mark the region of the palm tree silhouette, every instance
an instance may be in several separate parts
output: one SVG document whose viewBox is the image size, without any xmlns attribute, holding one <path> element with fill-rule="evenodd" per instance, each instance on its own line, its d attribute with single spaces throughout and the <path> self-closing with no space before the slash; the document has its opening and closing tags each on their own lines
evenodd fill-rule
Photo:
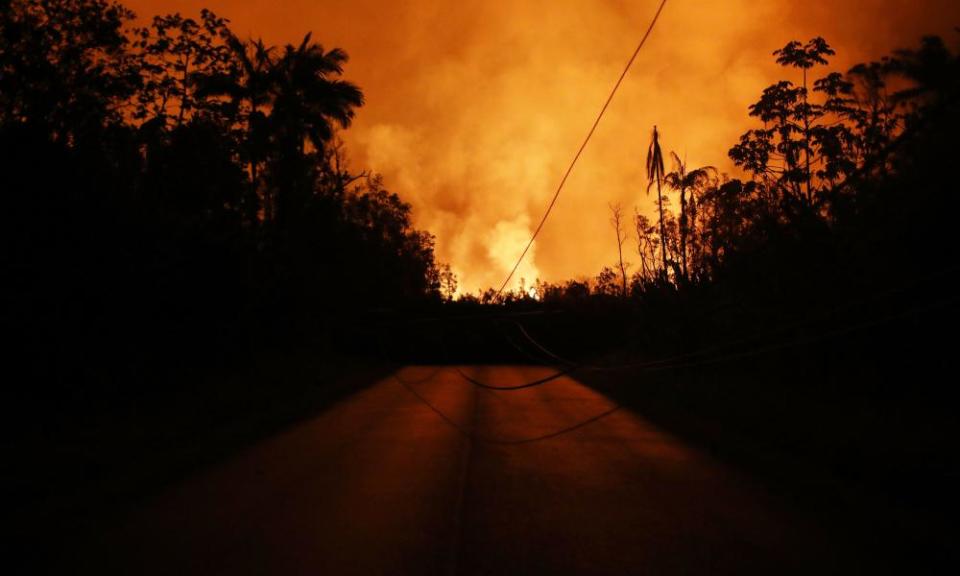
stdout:
<svg viewBox="0 0 960 576">
<path fill-rule="evenodd" d="M 675 166 L 674 171 L 664 176 L 664 181 L 668 187 L 680 193 L 680 211 L 679 234 L 682 273 L 684 280 L 689 281 L 687 250 L 687 239 L 690 229 L 688 222 L 690 213 L 696 209 L 696 199 L 695 194 L 697 190 L 709 184 L 716 176 L 716 168 L 708 166 L 688 171 L 686 163 L 674 152 L 670 152 Z M 693 210 L 688 210 L 687 192 L 690 191 L 690 205 Z"/>
<path fill-rule="evenodd" d="M 659 222 L 661 241 L 662 263 L 663 264 L 662 273 L 665 280 L 666 276 L 668 264 L 666 254 L 666 234 L 663 210 L 662 193 L 661 189 L 665 171 L 662 153 L 659 142 L 659 133 L 657 127 L 654 126 L 651 143 L 648 152 L 646 160 L 646 171 L 649 182 L 647 189 L 647 194 L 655 182 L 658 195 Z"/>
<path fill-rule="evenodd" d="M 338 48 L 326 52 L 320 44 L 311 42 L 312 34 L 308 34 L 297 48 L 288 44 L 283 55 L 276 65 L 276 94 L 274 102 L 273 122 L 287 145 L 295 146 L 298 153 L 303 154 L 308 141 L 318 150 L 333 137 L 335 123 L 341 128 L 348 128 L 354 116 L 354 108 L 362 106 L 364 101 L 362 91 L 352 83 L 334 78 L 342 74 L 344 65 L 348 59 L 347 53 Z"/>
<path fill-rule="evenodd" d="M 307 34 L 299 46 L 287 45 L 283 55 L 274 66 L 275 91 L 270 122 L 280 158 L 283 184 L 280 194 L 279 218 L 285 218 L 293 195 L 297 195 L 299 190 L 297 168 L 306 155 L 308 142 L 316 150 L 321 150 L 333 138 L 335 127 L 346 128 L 351 124 L 355 108 L 364 104 L 362 91 L 352 83 L 338 79 L 348 58 L 347 54 L 338 48 L 326 52 L 320 44 L 311 42 L 312 34 Z"/>
<path fill-rule="evenodd" d="M 256 185 L 258 178 L 258 166 L 263 156 L 266 145 L 265 123 L 267 118 L 262 110 L 271 103 L 271 90 L 274 83 L 272 66 L 274 47 L 265 46 L 262 39 L 246 44 L 233 37 L 228 42 L 241 65 L 242 76 L 237 87 L 240 98 L 249 104 L 251 110 L 247 116 L 247 142 L 252 182 Z"/>
<path fill-rule="evenodd" d="M 223 74 L 202 79 L 201 93 L 217 96 L 226 96 L 230 98 L 237 110 L 241 110 L 240 119 L 246 125 L 243 146 L 249 167 L 250 181 L 254 196 L 259 193 L 259 168 L 265 157 L 269 146 L 269 136 L 267 128 L 268 117 L 264 111 L 272 104 L 273 89 L 275 84 L 274 61 L 274 47 L 267 47 L 261 39 L 245 42 L 232 35 L 227 38 L 227 44 L 239 66 L 230 74 Z M 269 201 L 265 201 L 264 205 L 269 220 Z M 249 203 L 255 208 L 255 200 Z"/>
</svg>

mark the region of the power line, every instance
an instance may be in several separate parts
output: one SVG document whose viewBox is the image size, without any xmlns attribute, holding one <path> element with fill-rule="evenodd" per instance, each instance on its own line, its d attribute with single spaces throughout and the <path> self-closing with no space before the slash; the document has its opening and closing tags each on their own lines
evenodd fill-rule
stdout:
<svg viewBox="0 0 960 576">
<path fill-rule="evenodd" d="M 911 316 L 935 310 L 958 303 L 956 298 L 947 298 L 927 305 L 902 310 L 890 314 L 836 327 L 826 331 L 783 342 L 750 348 L 737 352 L 727 352 L 710 357 L 709 352 L 722 349 L 736 343 L 745 342 L 756 338 L 742 338 L 728 343 L 709 346 L 698 351 L 646 362 L 604 366 L 574 363 L 554 354 L 535 340 L 518 324 L 521 331 L 531 343 L 545 353 L 549 354 L 568 367 L 563 370 L 562 374 L 567 375 L 579 370 L 596 371 L 609 371 L 642 370 L 646 372 L 654 372 L 674 369 L 699 367 L 762 355 L 772 352 L 808 345 L 904 319 Z M 794 324 L 800 327 L 805 322 Z M 771 332 L 781 331 L 784 327 Z"/>
<path fill-rule="evenodd" d="M 677 368 L 702 366 L 743 359 L 776 351 L 815 343 L 880 325 L 922 313 L 928 312 L 956 303 L 957 298 L 948 298 L 928 305 L 899 311 L 895 313 L 839 327 L 825 332 L 794 340 L 698 360 L 676 363 L 664 363 L 654 362 L 635 365 L 650 372 Z M 473 429 L 461 425 L 414 388 L 411 384 L 427 382 L 435 377 L 445 369 L 440 367 L 424 378 L 408 381 L 401 378 L 396 372 L 391 375 L 397 382 L 420 402 L 433 412 L 446 424 L 468 439 L 484 444 L 505 446 L 537 443 L 566 435 L 607 418 L 624 408 L 619 404 L 615 404 L 600 413 L 553 432 L 533 437 L 510 439 L 480 435 Z M 479 382 L 469 377 L 460 368 L 455 368 L 455 372 L 468 381 L 483 388 L 495 390 L 514 390 L 540 386 L 575 371 L 578 367 L 573 367 L 553 376 L 548 377 L 532 383 L 513 387 L 496 387 Z"/>
<path fill-rule="evenodd" d="M 413 396 L 436 415 L 442 421 L 464 437 L 482 444 L 505 446 L 512 446 L 536 443 L 560 437 L 571 433 L 603 420 L 621 410 L 624 406 L 616 404 L 595 415 L 558 430 L 538 436 L 523 438 L 510 439 L 487 436 L 478 434 L 472 429 L 460 424 L 431 402 L 424 396 L 403 380 L 398 378 L 394 375 L 394 379 Z"/>
<path fill-rule="evenodd" d="M 784 324 L 753 334 L 744 336 L 723 342 L 717 342 L 693 351 L 643 362 L 636 362 L 621 364 L 595 365 L 568 359 L 558 355 L 541 343 L 530 334 L 519 320 L 512 321 L 522 336 L 539 351 L 564 367 L 564 374 L 580 370 L 595 371 L 615 371 L 635 369 L 655 370 L 663 368 L 673 368 L 702 365 L 703 361 L 696 358 L 707 356 L 714 351 L 718 353 L 741 344 L 748 344 L 790 330 L 803 327 L 828 320 L 838 314 L 855 310 L 860 307 L 869 305 L 878 298 L 907 293 L 912 290 L 916 290 L 926 282 L 941 281 L 947 276 L 960 272 L 960 266 L 950 266 L 913 279 L 907 284 L 884 289 L 851 300 L 824 311 L 817 316 L 807 315 L 795 321 Z M 949 299 L 933 305 L 949 304 L 953 301 Z M 927 308 L 922 306 L 914 309 L 922 312 Z M 767 345 L 753 350 L 768 349 Z M 886 316 L 873 319 L 889 318 Z M 908 308 L 900 313 L 911 310 Z"/>
<path fill-rule="evenodd" d="M 452 364 L 438 368 L 426 378 L 405 384 L 422 383 L 432 379 L 446 370 L 452 371 L 467 382 L 484 390 L 507 392 L 536 388 L 581 371 L 600 372 L 619 372 L 631 370 L 641 370 L 648 372 L 704 366 L 757 356 L 780 350 L 803 346 L 898 320 L 906 316 L 925 312 L 955 303 L 955 299 L 949 298 L 928 305 L 905 309 L 894 313 L 843 325 L 818 333 L 782 342 L 752 347 L 739 351 L 722 351 L 740 344 L 745 344 L 793 328 L 797 328 L 813 323 L 813 319 L 806 319 L 777 327 L 763 333 L 709 345 L 698 350 L 648 361 L 611 365 L 597 365 L 578 362 L 564 358 L 555 353 L 539 342 L 518 322 L 513 322 L 525 339 L 540 351 L 563 366 L 555 373 L 516 385 L 504 385 L 490 384 L 468 374 L 459 366 Z M 450 354 L 444 338 L 442 346 L 449 360 Z M 838 311 L 851 307 L 847 305 L 833 310 Z M 514 342 L 517 350 L 523 352 Z"/>
<path fill-rule="evenodd" d="M 511 271 L 497 292 L 498 296 L 502 295 L 504 290 L 516 273 L 545 224 L 555 205 L 570 175 L 593 136 L 607 110 L 633 64 L 655 27 L 668 0 L 662 0 L 654 17 L 636 49 L 632 55 L 587 135 L 565 173 L 550 203 L 534 233 Z"/>
<path fill-rule="evenodd" d="M 563 370 L 545 377 L 540 378 L 532 381 L 517 385 L 494 385 L 486 383 L 471 376 L 464 371 L 458 366 L 454 366 L 454 371 L 463 379 L 472 384 L 484 389 L 496 391 L 514 391 L 537 387 L 566 376 L 573 372 L 573 370 Z"/>
<path fill-rule="evenodd" d="M 708 345 L 697 350 L 647 361 L 605 365 L 590 364 L 564 358 L 552 351 L 532 336 L 519 320 L 514 319 L 511 323 L 516 326 L 520 335 L 540 352 L 563 366 L 557 372 L 535 380 L 515 385 L 500 385 L 488 383 L 468 374 L 460 367 L 452 363 L 446 332 L 440 336 L 440 345 L 450 363 L 445 367 L 439 367 L 425 379 L 404 383 L 409 384 L 423 383 L 448 370 L 457 373 L 463 380 L 477 387 L 491 391 L 517 391 L 538 387 L 581 371 L 612 372 L 639 370 L 650 372 L 682 368 L 698 367 L 746 358 L 817 342 L 901 319 L 906 315 L 920 313 L 955 303 L 956 299 L 949 298 L 924 306 L 903 309 L 888 315 L 875 316 L 859 322 L 843 324 L 822 332 L 782 342 L 757 346 L 751 346 L 739 351 L 729 350 L 740 345 L 748 345 L 786 331 L 828 320 L 838 313 L 853 310 L 859 306 L 868 305 L 874 298 L 907 292 L 926 282 L 960 271 L 960 267 L 952 266 L 914 280 L 907 285 L 882 290 L 832 308 L 817 316 L 806 316 L 797 321 L 787 323 L 762 332 Z M 501 332 L 502 336 L 519 352 L 532 356 Z M 503 315 L 502 318 L 516 318 L 522 315 Z M 383 341 L 379 339 L 381 354 Z"/>
</svg>

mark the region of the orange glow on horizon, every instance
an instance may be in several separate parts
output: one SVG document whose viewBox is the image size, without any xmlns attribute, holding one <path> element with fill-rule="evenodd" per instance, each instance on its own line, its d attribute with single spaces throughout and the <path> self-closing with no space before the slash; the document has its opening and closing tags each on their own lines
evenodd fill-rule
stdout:
<svg viewBox="0 0 960 576">
<path fill-rule="evenodd" d="M 280 4 L 259 0 L 126 0 L 141 17 L 174 12 L 195 16 L 203 6 L 230 20 L 239 37 L 263 37 L 270 45 L 299 41 L 308 30 L 327 47 L 342 47 L 352 56 L 344 76 L 362 87 L 368 102 L 344 136 L 354 167 L 383 173 L 386 185 L 413 205 L 416 225 L 436 234 L 438 259 L 452 264 L 464 292 L 499 286 L 522 250 L 567 166 L 658 5 L 657 0 L 463 0 L 459 2 L 362 0 L 348 2 L 288 0 Z M 617 258 L 607 207 L 613 201 L 652 214 L 653 198 L 647 195 L 643 166 L 651 126 L 659 125 L 664 149 L 688 157 L 690 167 L 710 164 L 730 173 L 726 152 L 752 123 L 746 112 L 765 86 L 782 78 L 797 80 L 774 63 L 770 53 L 790 40 L 824 36 L 838 52 L 830 69 L 844 71 L 854 63 L 879 57 L 896 48 L 915 46 L 922 34 L 935 33 L 955 42 L 953 27 L 960 24 L 960 4 L 953 0 L 769 0 L 712 0 L 689 2 L 671 1 L 564 191 L 551 219 L 515 278 L 515 285 L 591 276 Z"/>
</svg>

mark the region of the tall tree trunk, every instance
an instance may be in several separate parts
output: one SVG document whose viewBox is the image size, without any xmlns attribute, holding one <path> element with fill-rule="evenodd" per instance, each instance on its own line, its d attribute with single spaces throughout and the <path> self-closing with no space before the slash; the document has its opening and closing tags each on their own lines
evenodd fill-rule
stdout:
<svg viewBox="0 0 960 576">
<path fill-rule="evenodd" d="M 783 188 L 782 196 L 782 200 L 787 200 L 788 193 L 794 197 L 790 200 L 798 199 L 803 201 L 803 194 L 801 185 L 794 176 L 796 170 L 800 161 L 799 157 L 794 157 L 791 145 L 785 152 L 784 157 L 785 167 L 790 176 L 787 186 Z M 785 143 L 792 143 L 791 130 L 788 125 L 788 118 L 784 115 L 779 116 L 779 123 L 778 128 L 781 140 Z"/>
<path fill-rule="evenodd" d="M 690 245 L 691 267 L 696 271 L 697 262 L 701 260 L 701 255 L 700 246 L 698 241 L 697 228 L 697 217 L 698 213 L 695 196 L 695 188 L 691 188 L 689 200 L 689 236 L 688 240 Z"/>
<path fill-rule="evenodd" d="M 619 263 L 622 279 L 622 295 L 625 299 L 627 296 L 627 277 L 625 265 L 623 259 L 623 244 L 620 239 L 619 230 L 618 231 L 618 239 Z"/>
<path fill-rule="evenodd" d="M 806 167 L 806 192 L 808 205 L 812 206 L 813 200 L 811 189 L 811 182 L 812 178 L 811 167 L 810 127 L 807 86 L 807 71 L 803 68 L 803 86 L 804 90 L 803 94 L 804 106 L 804 148 Z"/>
<path fill-rule="evenodd" d="M 626 241 L 628 236 L 623 229 L 622 214 L 622 206 L 619 204 L 611 204 L 610 207 L 612 215 L 611 223 L 614 228 L 615 232 L 618 249 L 619 267 L 621 274 L 622 285 L 621 296 L 627 298 L 627 283 L 626 266 L 623 259 L 623 245 Z"/>
<path fill-rule="evenodd" d="M 257 163 L 258 161 L 255 149 L 256 145 L 256 141 L 254 133 L 254 119 L 257 113 L 256 97 L 254 94 L 251 98 L 251 112 L 248 118 L 247 132 L 247 136 L 249 144 L 251 181 L 256 190 L 257 185 Z"/>
<path fill-rule="evenodd" d="M 666 252 L 666 241 L 665 224 L 663 214 L 663 207 L 661 187 L 661 179 L 658 173 L 657 178 L 658 206 L 659 210 L 659 218 L 661 241 L 662 262 L 663 266 L 662 271 L 663 279 L 666 280 L 668 273 L 668 268 Z"/>
<path fill-rule="evenodd" d="M 259 174 L 259 160 L 256 148 L 256 137 L 254 133 L 254 119 L 258 111 L 255 94 L 250 94 L 251 106 L 251 112 L 247 120 L 247 142 L 250 161 L 250 176 L 251 194 L 247 201 L 251 203 L 247 213 L 252 212 L 251 222 L 256 222 L 259 218 L 259 210 L 255 210 L 257 200 L 260 199 Z M 264 207 L 264 221 L 268 220 L 266 208 L 267 202 L 266 196 L 261 201 Z"/>
<path fill-rule="evenodd" d="M 189 55 L 187 55 L 183 63 L 184 67 L 182 78 L 182 89 L 180 107 L 177 123 L 178 127 L 182 126 L 185 116 L 186 104 L 188 97 L 189 64 Z"/>
<path fill-rule="evenodd" d="M 681 207 L 680 224 L 679 229 L 681 258 L 682 274 L 684 281 L 688 281 L 687 256 L 686 244 L 687 224 L 686 202 L 685 193 L 685 188 L 681 186 L 680 195 Z"/>
</svg>

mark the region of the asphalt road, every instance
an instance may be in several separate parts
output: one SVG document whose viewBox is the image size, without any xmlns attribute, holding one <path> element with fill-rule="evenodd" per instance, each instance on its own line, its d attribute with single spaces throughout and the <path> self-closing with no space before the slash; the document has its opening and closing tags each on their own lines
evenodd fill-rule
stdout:
<svg viewBox="0 0 960 576">
<path fill-rule="evenodd" d="M 537 388 L 508 392 L 480 390 L 449 369 L 409 367 L 344 400 L 318 416 L 254 446 L 236 457 L 172 487 L 109 535 L 95 539 L 75 565 L 78 571 L 133 574 L 419 574 L 756 574 L 841 572 L 839 553 L 800 512 L 754 482 L 623 409 L 563 435 L 528 443 L 611 411 L 611 400 L 566 376 Z M 544 376 L 551 369 L 528 367 L 481 367 L 463 369 L 479 380 L 507 386 Z"/>
</svg>

